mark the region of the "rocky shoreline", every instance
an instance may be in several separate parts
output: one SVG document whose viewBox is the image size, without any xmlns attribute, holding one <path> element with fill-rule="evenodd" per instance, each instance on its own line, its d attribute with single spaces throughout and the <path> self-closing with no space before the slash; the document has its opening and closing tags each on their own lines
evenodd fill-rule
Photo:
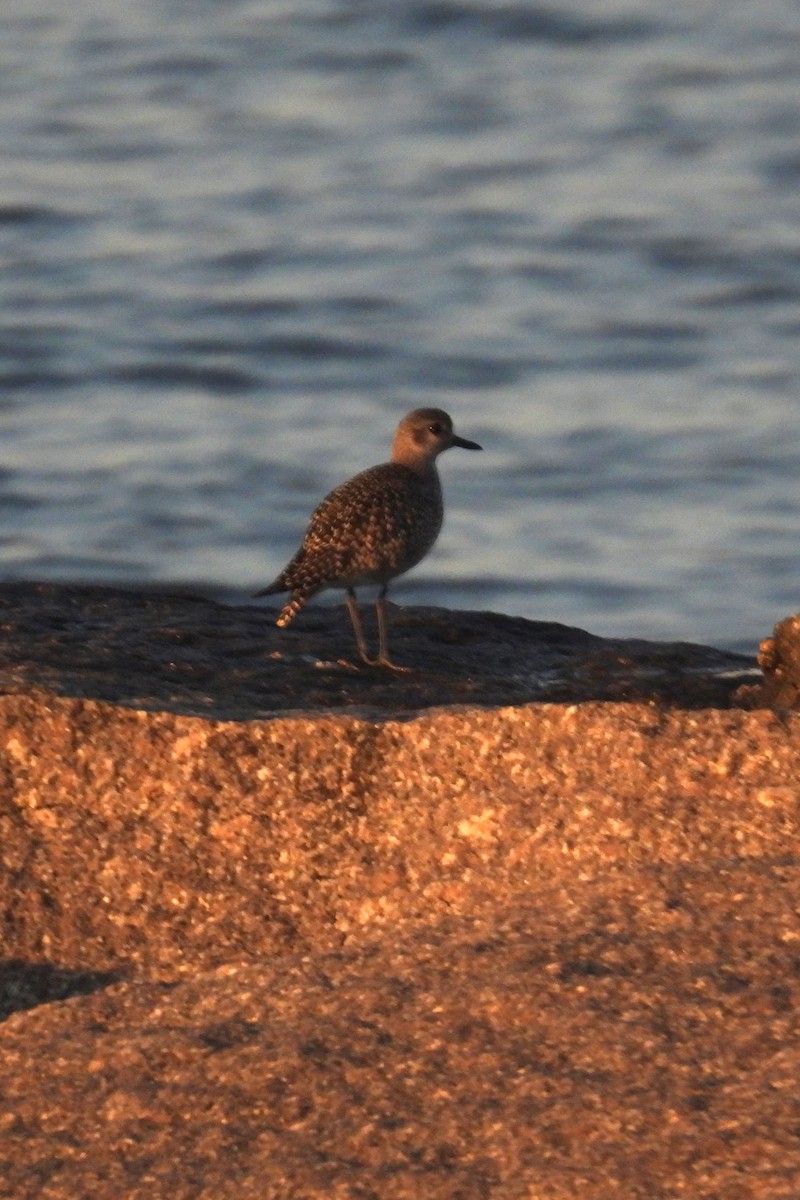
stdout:
<svg viewBox="0 0 800 1200">
<path fill-rule="evenodd" d="M 794 1198 L 800 1174 L 796 1081 L 800 1070 L 800 863 L 795 850 L 800 804 L 800 714 L 765 708 L 751 661 L 705 647 L 601 640 L 581 631 L 484 614 L 398 609 L 393 652 L 419 669 L 407 677 L 354 669 L 326 656 L 351 646 L 341 613 L 313 609 L 295 631 L 274 631 L 267 612 L 183 597 L 9 584 L 0 590 L 4 642 L 0 656 L 0 908 L 4 950 L 0 973 L 0 1177 L 10 1197 L 180 1197 L 571 1198 Z"/>
</svg>

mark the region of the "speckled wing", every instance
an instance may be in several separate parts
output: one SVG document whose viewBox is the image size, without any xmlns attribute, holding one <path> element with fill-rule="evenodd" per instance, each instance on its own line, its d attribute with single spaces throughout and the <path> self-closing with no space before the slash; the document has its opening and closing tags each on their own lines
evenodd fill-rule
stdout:
<svg viewBox="0 0 800 1200">
<path fill-rule="evenodd" d="M 436 470 L 422 475 L 400 464 L 386 463 L 366 470 L 335 489 L 321 503 L 313 514 L 301 548 L 273 585 L 262 594 L 287 590 L 301 594 L 305 599 L 329 586 L 352 587 L 367 583 L 385 583 L 414 566 L 432 547 L 441 528 L 443 513 L 441 490 Z"/>
</svg>

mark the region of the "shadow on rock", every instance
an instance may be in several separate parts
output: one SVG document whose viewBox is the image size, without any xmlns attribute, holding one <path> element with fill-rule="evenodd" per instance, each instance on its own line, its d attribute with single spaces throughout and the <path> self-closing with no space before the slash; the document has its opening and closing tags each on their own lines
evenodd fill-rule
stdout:
<svg viewBox="0 0 800 1200">
<path fill-rule="evenodd" d="M 123 977 L 122 972 L 110 972 L 68 969 L 45 963 L 32 963 L 17 959 L 11 959 L 0 963 L 0 1021 L 7 1019 L 13 1013 L 30 1009 L 47 1003 L 69 999 L 75 996 L 87 995 L 121 981 Z"/>
</svg>

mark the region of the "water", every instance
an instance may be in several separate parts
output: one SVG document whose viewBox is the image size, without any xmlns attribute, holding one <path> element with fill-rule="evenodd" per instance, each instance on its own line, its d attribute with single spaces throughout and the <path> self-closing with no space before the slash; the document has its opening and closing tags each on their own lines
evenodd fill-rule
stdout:
<svg viewBox="0 0 800 1200">
<path fill-rule="evenodd" d="M 552 0 L 551 4 L 404 0 L 160 0 L 3 0 L 0 28 L 0 577 L 184 586 L 235 600 L 270 580 L 295 548 L 313 504 L 338 481 L 386 456 L 393 426 L 407 408 L 430 403 L 450 410 L 461 433 L 485 445 L 484 455 L 449 454 L 441 461 L 449 516 L 437 551 L 393 591 L 397 601 L 483 608 L 580 625 L 596 633 L 694 640 L 750 651 L 780 617 L 799 608 L 800 10 L 793 0 L 686 0 L 675 6 L 636 0 Z"/>
</svg>

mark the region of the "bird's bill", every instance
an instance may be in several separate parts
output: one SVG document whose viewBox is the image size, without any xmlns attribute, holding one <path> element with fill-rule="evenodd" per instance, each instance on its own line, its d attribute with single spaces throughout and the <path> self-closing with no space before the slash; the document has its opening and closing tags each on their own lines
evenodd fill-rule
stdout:
<svg viewBox="0 0 800 1200">
<path fill-rule="evenodd" d="M 455 435 L 453 435 L 451 445 L 470 450 L 481 450 L 484 448 L 477 443 Z"/>
</svg>

